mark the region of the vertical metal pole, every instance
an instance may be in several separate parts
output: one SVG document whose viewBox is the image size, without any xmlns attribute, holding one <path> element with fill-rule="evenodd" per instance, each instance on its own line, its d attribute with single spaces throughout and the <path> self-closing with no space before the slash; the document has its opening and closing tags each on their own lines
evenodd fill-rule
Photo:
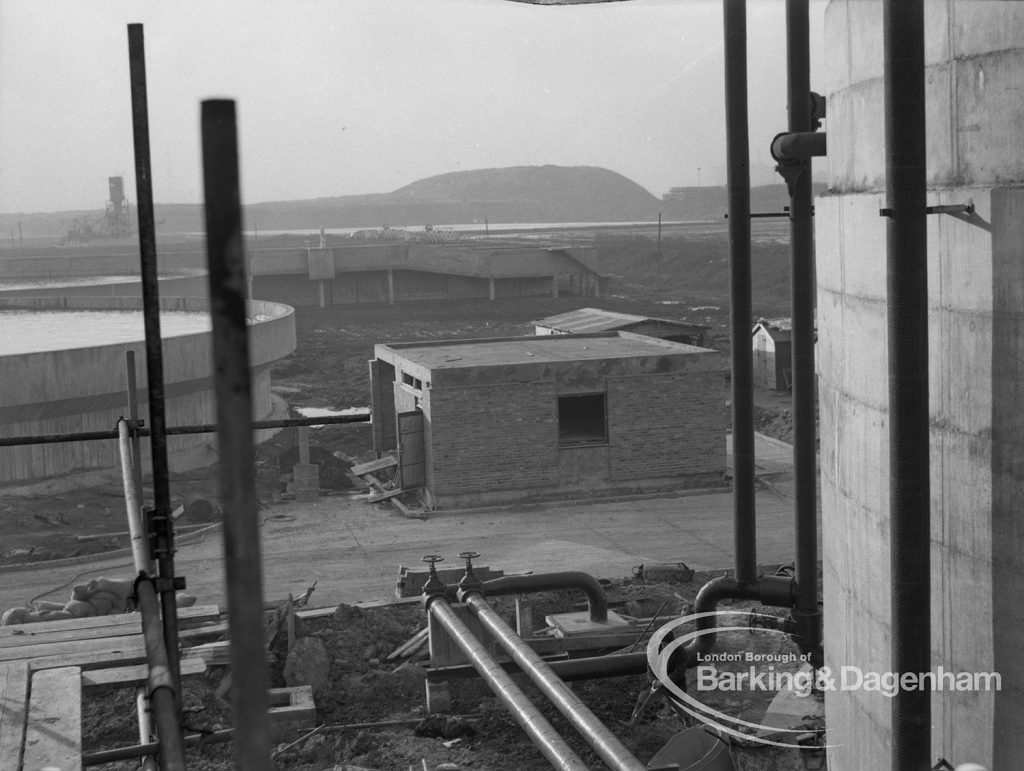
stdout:
<svg viewBox="0 0 1024 771">
<path fill-rule="evenodd" d="M 887 199 L 891 214 L 887 221 L 887 259 L 890 479 L 891 632 L 892 670 L 897 673 L 930 671 L 930 528 L 927 237 L 926 211 L 927 197 L 925 113 L 924 0 L 884 0 L 884 66 Z M 892 701 L 892 768 L 898 771 L 931 768 L 931 692 L 925 689 L 900 690 Z"/>
<path fill-rule="evenodd" d="M 657 243 L 657 273 L 660 277 L 661 271 L 661 265 L 662 255 L 661 248 L 662 226 L 662 212 L 659 211 L 658 218 Z"/>
<path fill-rule="evenodd" d="M 271 770 L 266 663 L 263 639 L 263 605 L 258 502 L 255 493 L 255 455 L 253 439 L 249 349 L 247 323 L 245 262 L 243 247 L 235 105 L 231 100 L 211 100 L 202 102 L 202 148 L 210 297 L 212 321 L 221 495 L 224 506 L 224 542 L 232 663 L 235 674 L 232 691 L 234 721 L 238 729 L 235 744 L 235 766 L 256 771 Z"/>
<path fill-rule="evenodd" d="M 167 523 L 166 534 L 158 560 L 161 603 L 165 642 L 168 650 L 176 653 L 170 659 L 171 674 L 180 709 L 180 668 L 177 656 L 178 644 L 177 611 L 174 584 L 174 533 L 170 510 L 164 386 L 157 263 L 148 124 L 148 110 L 143 25 L 131 23 L 128 27 L 129 55 L 141 269 L 141 276 L 146 347 L 151 457 L 156 518 Z"/>
<path fill-rule="evenodd" d="M 740 585 L 756 579 L 756 528 L 753 401 L 753 371 L 751 333 L 752 310 L 749 143 L 747 92 L 746 0 L 724 0 L 724 21 L 726 126 L 730 260 L 732 403 L 732 433 L 733 455 L 735 579 Z"/>
<path fill-rule="evenodd" d="M 794 461 L 796 569 L 797 592 L 794 618 L 797 622 L 801 646 L 804 651 L 818 650 L 821 640 L 818 594 L 817 512 L 816 384 L 814 353 L 815 305 L 814 237 L 812 213 L 812 167 L 809 159 L 802 162 L 801 171 L 790 183 L 792 374 L 792 405 L 794 421 Z M 810 76 L 808 0 L 786 0 L 788 93 L 788 130 L 794 134 L 812 131 Z"/>
<path fill-rule="evenodd" d="M 152 572 L 152 562 L 141 498 L 135 483 L 131 457 L 132 451 L 130 431 L 124 419 L 118 421 L 119 439 L 119 451 L 128 525 L 133 556 L 133 561 L 136 575 L 141 573 L 149 577 Z"/>
<path fill-rule="evenodd" d="M 129 418 L 137 429 L 139 414 L 137 392 L 137 380 L 135 354 L 134 350 L 126 350 L 126 359 L 127 399 L 128 404 Z M 143 478 L 140 441 L 137 432 L 133 430 L 131 438 L 131 454 L 136 494 L 141 504 L 143 500 Z"/>
</svg>

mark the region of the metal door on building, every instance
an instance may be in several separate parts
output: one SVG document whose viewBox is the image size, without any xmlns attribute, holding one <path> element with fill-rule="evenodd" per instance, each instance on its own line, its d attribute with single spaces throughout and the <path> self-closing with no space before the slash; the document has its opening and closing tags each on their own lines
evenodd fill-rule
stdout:
<svg viewBox="0 0 1024 771">
<path fill-rule="evenodd" d="M 425 465 L 423 413 L 419 411 L 397 413 L 399 474 L 399 484 L 401 489 L 410 489 L 424 487 L 426 482 Z"/>
</svg>

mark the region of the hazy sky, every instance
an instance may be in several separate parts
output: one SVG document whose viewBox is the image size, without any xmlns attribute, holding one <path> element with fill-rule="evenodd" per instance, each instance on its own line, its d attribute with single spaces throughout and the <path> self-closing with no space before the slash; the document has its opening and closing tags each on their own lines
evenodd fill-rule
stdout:
<svg viewBox="0 0 1024 771">
<path fill-rule="evenodd" d="M 541 164 L 602 166 L 622 173 L 658 196 L 673 186 L 724 182 L 724 114 L 721 0 L 652 0 L 555 7 L 490 0 L 180 0 L 158 3 L 123 0 L 0 0 L 0 213 L 103 208 L 109 176 L 123 175 L 129 200 L 135 202 L 135 190 L 126 24 L 144 23 L 154 197 L 157 203 L 201 202 L 199 102 L 223 96 L 237 100 L 244 203 L 391 191 L 425 176 L 459 170 Z M 752 166 L 769 166 L 768 142 L 786 126 L 784 0 L 748 0 Z M 824 1 L 812 1 L 812 88 L 822 90 L 819 59 Z"/>
</svg>

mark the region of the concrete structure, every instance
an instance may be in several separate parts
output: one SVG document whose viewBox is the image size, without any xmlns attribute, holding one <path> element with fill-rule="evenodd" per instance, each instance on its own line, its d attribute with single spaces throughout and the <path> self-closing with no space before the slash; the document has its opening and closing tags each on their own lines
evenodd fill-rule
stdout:
<svg viewBox="0 0 1024 771">
<path fill-rule="evenodd" d="M 1000 674 L 1001 691 L 943 690 L 933 696 L 931 765 L 940 756 L 955 765 L 972 760 L 991 769 L 1018 768 L 1024 755 L 1024 659 L 1019 655 L 1024 634 L 1024 540 L 1019 502 L 1024 499 L 1024 252 L 1024 97 L 1024 3 L 941 0 L 925 3 L 929 205 L 974 203 L 974 215 L 935 214 L 929 217 L 930 374 L 932 537 L 932 667 L 958 672 Z M 822 500 L 826 665 L 889 672 L 890 593 L 888 471 L 888 400 L 886 378 L 886 222 L 878 213 L 885 205 L 881 2 L 833 0 L 826 11 L 828 142 L 827 175 L 831 194 L 817 199 L 816 208 Z M 890 700 L 878 692 L 861 689 L 826 692 L 829 750 L 829 767 L 835 771 L 889 767 Z"/>
<path fill-rule="evenodd" d="M 272 298 L 295 305 L 347 305 L 369 303 L 397 303 L 420 300 L 475 299 L 495 299 L 504 297 L 578 295 L 599 296 L 601 278 L 577 257 L 587 249 L 481 241 L 452 244 L 432 244 L 412 242 L 356 244 L 330 248 L 256 251 L 251 256 L 252 296 Z"/>
<path fill-rule="evenodd" d="M 37 297 L 51 297 L 58 295 L 63 297 L 130 296 L 142 296 L 141 279 L 138 275 L 117 274 L 113 275 L 80 275 L 73 273 L 52 273 L 48 276 L 23 276 L 13 277 L 0 275 L 0 298 Z M 197 269 L 184 269 L 175 275 L 164 275 L 159 278 L 159 292 L 162 297 L 205 297 L 208 293 L 208 280 L 205 273 Z"/>
<path fill-rule="evenodd" d="M 754 380 L 756 386 L 770 390 L 788 391 L 791 387 L 792 383 L 791 330 L 777 327 L 765 322 L 760 322 L 754 325 L 752 333 Z"/>
<path fill-rule="evenodd" d="M 0 356 L 0 434 L 6 437 L 113 430 L 119 416 L 126 416 L 126 350 L 135 351 L 140 414 L 146 416 L 147 387 L 144 340 L 140 312 L 138 336 L 133 343 L 97 343 L 91 346 Z M 210 336 L 209 331 L 165 338 L 163 344 L 167 426 L 215 423 Z M 118 451 L 115 439 L 84 442 L 6 447 L 0 450 L 0 485 L 21 484 L 45 479 L 52 480 L 47 489 L 69 489 L 75 485 L 74 473 L 118 468 Z M 250 345 L 255 418 L 269 417 L 274 406 L 270 391 L 270 368 L 272 363 L 295 350 L 294 311 L 288 306 L 265 302 L 250 302 Z M 0 309 L 16 307 L 56 312 L 76 309 L 141 311 L 141 297 L 84 297 L 0 298 Z M 168 437 L 170 470 L 179 471 L 213 460 L 208 447 L 213 437 L 207 434 Z M 202 299 L 166 298 L 161 301 L 162 312 L 182 311 L 209 312 L 208 302 Z M 60 336 L 60 318 L 58 312 L 53 334 Z M 53 320 L 40 317 L 40 323 Z M 148 455 L 148 442 L 142 442 Z"/>
<path fill-rule="evenodd" d="M 594 308 L 583 308 L 529 322 L 535 325 L 535 333 L 539 335 L 593 333 L 611 331 L 624 331 L 697 346 L 704 346 L 704 335 L 710 330 L 709 326 L 692 324 L 684 322 L 610 311 Z"/>
<path fill-rule="evenodd" d="M 379 451 L 399 446 L 402 487 L 422 487 L 427 505 L 443 508 L 502 502 L 598 496 L 721 484 L 725 465 L 725 393 L 718 352 L 628 333 L 607 333 L 376 346 L 371 368 L 374 441 Z"/>
<path fill-rule="evenodd" d="M 420 300 L 483 299 L 528 296 L 600 296 L 605 279 L 587 266 L 586 259 L 594 247 L 559 245 L 531 240 L 466 239 L 453 243 L 432 243 L 420 241 L 389 241 L 359 242 L 331 247 L 253 248 L 248 255 L 251 298 L 287 303 L 294 306 L 396 303 Z M 96 247 L 79 249 L 75 256 L 60 253 L 7 255 L 0 262 L 0 282 L 10 279 L 99 275 L 139 275 L 138 250 Z M 201 249 L 180 245 L 160 249 L 159 269 L 166 280 L 204 273 L 207 257 Z M 172 291 L 177 296 L 206 296 L 205 280 L 193 286 Z"/>
</svg>

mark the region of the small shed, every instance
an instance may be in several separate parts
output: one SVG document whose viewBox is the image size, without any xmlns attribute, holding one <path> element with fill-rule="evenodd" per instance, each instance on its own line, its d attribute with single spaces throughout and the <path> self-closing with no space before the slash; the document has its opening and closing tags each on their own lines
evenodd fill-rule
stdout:
<svg viewBox="0 0 1024 771">
<path fill-rule="evenodd" d="M 765 322 L 758 322 L 753 328 L 752 334 L 754 381 L 756 386 L 769 390 L 788 391 L 792 385 L 791 330 Z"/>
<path fill-rule="evenodd" d="M 632 314 L 623 313 L 588 307 L 532 321 L 537 335 L 576 334 L 615 331 L 631 332 L 675 342 L 698 346 L 703 346 L 710 327 L 686 322 Z"/>
<path fill-rule="evenodd" d="M 431 509 L 633 493 L 720 485 L 725 467 L 725 393 L 719 353 L 711 350 L 630 333 L 612 332 L 586 335 L 557 335 L 498 339 L 377 345 L 370 365 L 374 440 L 377 451 L 399 448 L 400 486 L 420 489 L 424 503 Z"/>
</svg>

